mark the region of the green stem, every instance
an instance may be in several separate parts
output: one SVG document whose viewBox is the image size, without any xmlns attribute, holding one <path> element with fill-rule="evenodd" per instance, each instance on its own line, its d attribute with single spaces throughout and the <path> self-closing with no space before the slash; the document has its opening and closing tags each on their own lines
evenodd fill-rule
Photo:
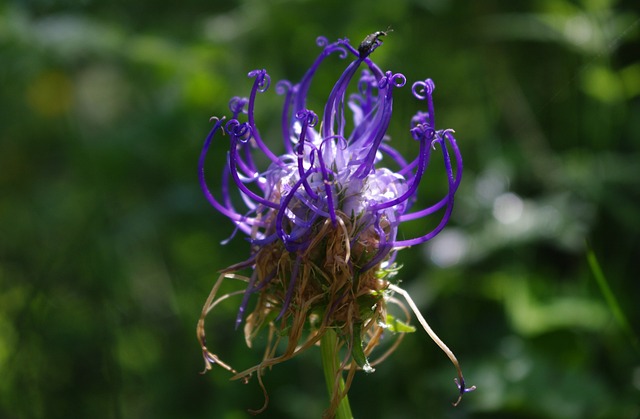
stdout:
<svg viewBox="0 0 640 419">
<path fill-rule="evenodd" d="M 587 259 L 595 279 L 605 300 L 618 324 L 622 330 L 627 336 L 636 352 L 640 352 L 640 344 L 638 338 L 635 334 L 628 319 L 625 315 L 618 301 L 609 285 L 607 280 L 599 264 L 596 255 L 587 243 Z"/>
<path fill-rule="evenodd" d="M 333 394 L 336 375 L 338 374 L 339 364 L 337 349 L 337 336 L 334 330 L 327 328 L 321 340 L 321 350 L 323 367 L 325 379 L 330 401 Z M 337 409 L 335 419 L 353 419 L 348 399 L 346 395 L 340 402 Z M 340 392 L 343 392 L 345 385 L 344 380 L 341 376 L 338 384 Z"/>
</svg>

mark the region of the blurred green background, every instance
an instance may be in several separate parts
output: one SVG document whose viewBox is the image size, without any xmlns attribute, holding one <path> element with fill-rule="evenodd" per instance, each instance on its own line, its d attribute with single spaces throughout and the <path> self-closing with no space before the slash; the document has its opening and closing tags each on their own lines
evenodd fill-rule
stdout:
<svg viewBox="0 0 640 419">
<path fill-rule="evenodd" d="M 348 37 L 356 46 L 366 34 L 391 26 L 395 30 L 372 56 L 381 67 L 406 74 L 409 83 L 431 77 L 436 83 L 435 105 L 439 128 L 454 128 L 465 159 L 465 171 L 452 222 L 436 241 L 400 252 L 401 279 L 437 332 L 458 355 L 469 383 L 479 386 L 457 409 L 449 405 L 456 397 L 453 367 L 424 333 L 409 334 L 396 353 L 371 375 L 357 374 L 350 397 L 357 418 L 640 418 L 640 268 L 640 6 L 637 1 L 593 0 L 490 1 L 434 0 L 393 1 L 277 0 L 151 2 L 27 0 L 1 3 L 0 12 L 0 418 L 244 418 L 263 401 L 259 385 L 227 381 L 230 374 L 220 369 L 200 376 L 203 363 L 195 335 L 195 323 L 218 270 L 247 256 L 248 245 L 239 234 L 227 247 L 219 244 L 232 233 L 232 224 L 209 207 L 197 184 L 196 163 L 212 115 L 226 115 L 228 98 L 250 93 L 249 70 L 266 67 L 273 79 L 272 88 L 259 98 L 257 119 L 264 136 L 279 151 L 280 99 L 274 89 L 277 79 L 299 80 L 318 53 L 315 36 Z M 311 351 L 266 373 L 271 405 L 261 418 L 319 418 L 327 402 L 318 351 Z M 261 348 L 246 350 L 242 333 L 232 330 L 238 298 L 218 307 L 209 323 L 212 348 L 235 367 L 248 367 L 262 358 Z M 390 132 L 396 146 L 408 154 L 416 151 L 406 128 L 418 105 L 407 86 L 395 95 L 395 113 Z M 326 65 L 312 91 L 316 112 L 346 63 L 336 58 Z M 208 168 L 213 184 L 224 157 L 225 138 L 219 137 Z M 603 270 L 600 286 L 587 261 L 587 242 Z M 414 222 L 401 231 L 403 237 L 419 236 L 426 226 Z M 421 191 L 422 205 L 436 200 L 440 185 Z"/>
</svg>

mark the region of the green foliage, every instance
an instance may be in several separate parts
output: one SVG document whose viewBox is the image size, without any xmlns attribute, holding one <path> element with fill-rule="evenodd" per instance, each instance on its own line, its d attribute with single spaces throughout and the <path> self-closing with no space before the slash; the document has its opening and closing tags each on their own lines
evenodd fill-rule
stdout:
<svg viewBox="0 0 640 419">
<path fill-rule="evenodd" d="M 519 2 L 442 0 L 386 1 L 247 0 L 231 2 L 121 2 L 23 1 L 0 5 L 0 400 L 0 418 L 94 417 L 99 418 L 241 418 L 264 403 L 262 392 L 254 380 L 247 387 L 220 368 L 199 376 L 203 366 L 194 327 L 217 270 L 246 258 L 249 246 L 238 236 L 227 247 L 218 244 L 233 233 L 233 225 L 208 206 L 197 185 L 196 162 L 212 115 L 224 115 L 229 97 L 246 94 L 252 82 L 245 75 L 254 68 L 266 68 L 275 83 L 261 96 L 257 122 L 269 144 L 278 145 L 280 101 L 273 88 L 277 79 L 299 79 L 318 52 L 315 36 L 348 37 L 355 43 L 376 30 L 394 29 L 374 55 L 382 67 L 405 74 L 409 83 L 431 77 L 436 82 L 435 101 L 438 128 L 454 128 L 466 165 L 452 223 L 431 244 L 401 251 L 396 260 L 404 266 L 396 274 L 440 336 L 456 352 L 469 383 L 479 386 L 455 409 L 449 404 L 457 397 L 450 364 L 421 333 L 408 334 L 396 352 L 369 374 L 356 374 L 349 398 L 355 417 L 382 418 L 449 417 L 463 418 L 636 418 L 640 413 L 640 361 L 638 357 L 640 218 L 640 11 L 635 1 L 595 0 Z M 265 373 L 271 404 L 261 418 L 319 418 L 327 404 L 318 349 Z M 265 341 L 246 349 L 241 329 L 233 330 L 240 296 L 217 306 L 208 345 L 234 366 L 250 366 L 260 361 Z M 407 157 L 418 150 L 408 133 L 408 120 L 418 107 L 406 87 L 395 94 L 391 136 Z M 311 92 L 318 110 L 344 63 L 334 58 L 335 69 L 319 74 Z M 417 206 L 436 202 L 444 184 L 436 177 L 426 180 Z M 215 145 L 207 171 L 214 186 L 225 158 L 223 144 Z M 410 222 L 401 234 L 417 236 L 429 226 Z"/>
<path fill-rule="evenodd" d="M 410 325 L 398 319 L 391 315 L 387 315 L 386 324 L 389 331 L 393 333 L 412 333 L 416 331 L 415 326 Z"/>
</svg>

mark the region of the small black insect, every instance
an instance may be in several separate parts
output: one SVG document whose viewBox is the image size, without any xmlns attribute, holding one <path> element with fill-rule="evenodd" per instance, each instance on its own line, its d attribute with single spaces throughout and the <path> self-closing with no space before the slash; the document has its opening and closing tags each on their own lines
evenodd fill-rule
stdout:
<svg viewBox="0 0 640 419">
<path fill-rule="evenodd" d="M 382 36 L 386 36 L 388 33 L 393 31 L 389 26 L 386 31 L 378 31 L 367 36 L 365 38 L 361 43 L 358 48 L 360 58 L 363 59 L 369 55 L 378 47 L 382 44 L 382 40 L 378 39 Z"/>
</svg>

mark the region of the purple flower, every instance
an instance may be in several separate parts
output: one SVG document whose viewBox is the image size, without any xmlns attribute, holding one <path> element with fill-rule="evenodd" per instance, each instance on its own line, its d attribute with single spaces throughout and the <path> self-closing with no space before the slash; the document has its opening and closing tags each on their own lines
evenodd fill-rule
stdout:
<svg viewBox="0 0 640 419">
<path fill-rule="evenodd" d="M 413 96 L 424 103 L 425 111 L 420 111 L 411 119 L 407 136 L 417 142 L 416 155 L 407 160 L 392 145 L 387 132 L 392 115 L 394 91 L 405 86 L 406 78 L 401 74 L 382 70 L 367 56 L 382 43 L 376 36 L 375 47 L 354 49 L 345 38 L 331 44 L 321 36 L 316 42 L 323 50 L 298 84 L 280 81 L 275 91 L 284 98 L 281 124 L 284 153 L 274 152 L 263 139 L 255 121 L 257 95 L 270 89 L 270 77 L 265 70 L 250 71 L 253 85 L 248 98 L 234 97 L 230 102 L 230 118 L 213 118 L 215 125 L 206 139 L 199 161 L 199 180 L 206 197 L 217 210 L 231 220 L 239 231 L 249 238 L 251 253 L 245 261 L 224 270 L 205 305 L 198 330 L 208 370 L 215 362 L 235 373 L 235 378 L 243 378 L 290 358 L 319 341 L 327 327 L 334 330 L 351 355 L 343 364 L 345 368 L 373 370 L 367 357 L 379 342 L 390 317 L 386 310 L 390 294 L 401 290 L 390 281 L 396 269 L 393 263 L 397 250 L 428 241 L 440 232 L 449 220 L 462 173 L 462 158 L 451 129 L 436 129 L 433 101 L 434 83 L 430 78 L 412 85 Z M 249 346 L 254 336 L 265 329 L 272 340 L 288 339 L 287 348 L 283 354 L 276 354 L 276 342 L 260 364 L 238 373 L 207 350 L 204 337 L 204 316 L 220 301 L 230 295 L 215 298 L 220 282 L 229 277 L 242 279 L 247 284 L 236 294 L 243 294 L 235 326 L 245 321 L 245 337 Z M 335 53 L 342 59 L 353 58 L 333 87 L 321 113 L 307 108 L 307 96 L 315 74 L 328 57 Z M 433 153 L 443 158 L 448 186 L 446 195 L 428 208 L 413 208 Z M 206 182 L 204 170 L 206 156 L 216 134 L 219 139 L 228 141 L 227 163 L 222 170 L 219 198 L 214 197 Z M 401 222 L 436 215 L 441 218 L 436 227 L 413 239 L 397 239 Z M 253 312 L 247 313 L 252 295 L 257 299 Z M 355 77 L 357 81 L 353 94 L 346 94 Z M 463 377 L 459 374 L 461 393 L 465 391 Z M 258 162 L 267 159 L 268 165 L 260 169 Z M 236 273 L 244 270 L 251 272 L 247 277 Z"/>
</svg>

